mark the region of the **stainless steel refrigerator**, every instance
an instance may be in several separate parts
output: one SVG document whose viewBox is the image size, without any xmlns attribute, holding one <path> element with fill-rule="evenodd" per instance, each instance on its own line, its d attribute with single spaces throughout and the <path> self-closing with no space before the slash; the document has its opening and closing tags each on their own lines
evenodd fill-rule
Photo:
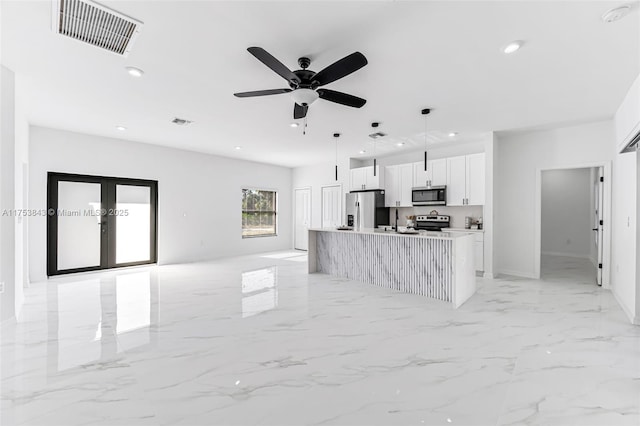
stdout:
<svg viewBox="0 0 640 426">
<path fill-rule="evenodd" d="M 359 191 L 346 194 L 346 205 L 347 225 L 356 229 L 371 228 L 375 228 L 380 225 L 389 225 L 390 221 L 389 212 L 389 208 L 385 206 L 385 196 L 383 190 L 373 190 L 369 191 Z"/>
</svg>

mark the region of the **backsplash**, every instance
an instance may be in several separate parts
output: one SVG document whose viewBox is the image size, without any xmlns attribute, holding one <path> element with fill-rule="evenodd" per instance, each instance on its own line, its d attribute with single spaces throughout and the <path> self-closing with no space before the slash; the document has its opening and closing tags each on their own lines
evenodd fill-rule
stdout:
<svg viewBox="0 0 640 426">
<path fill-rule="evenodd" d="M 398 225 L 404 226 L 407 222 L 406 216 L 415 215 L 428 215 L 431 211 L 436 210 L 438 214 L 449 215 L 451 218 L 451 228 L 464 228 L 465 222 L 465 217 L 469 216 L 475 219 L 483 216 L 483 206 L 458 206 L 454 207 L 440 206 L 415 206 L 417 207 L 399 208 L 398 207 L 399 215 Z M 390 210 L 390 223 L 395 224 L 395 214 L 396 208 L 391 207 Z"/>
</svg>

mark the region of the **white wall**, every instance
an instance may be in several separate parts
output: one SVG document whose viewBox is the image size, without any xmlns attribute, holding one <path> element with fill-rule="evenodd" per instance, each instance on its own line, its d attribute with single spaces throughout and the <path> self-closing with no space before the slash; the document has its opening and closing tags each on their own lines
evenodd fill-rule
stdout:
<svg viewBox="0 0 640 426">
<path fill-rule="evenodd" d="M 0 66 L 0 198 L 0 281 L 4 286 L 4 291 L 0 296 L 0 321 L 16 317 L 16 303 L 18 299 L 16 292 L 15 265 L 15 224 L 13 215 L 3 213 L 12 211 L 15 207 L 15 81 L 14 73 L 4 66 Z"/>
<path fill-rule="evenodd" d="M 288 249 L 292 248 L 292 204 L 291 169 L 121 140 L 38 127 L 30 127 L 29 202 L 31 209 L 46 209 L 47 171 L 95 175 L 158 180 L 158 262 L 162 264 L 187 262 L 268 251 Z M 278 191 L 278 236 L 247 239 L 241 238 L 241 191 L 243 187 L 270 189 Z M 31 281 L 46 279 L 46 218 L 36 217 L 29 220 L 29 249 Z"/>
<path fill-rule="evenodd" d="M 592 166 L 611 161 L 613 156 L 612 145 L 614 140 L 612 120 L 547 130 L 498 133 L 494 169 L 494 248 L 496 272 L 529 277 L 537 277 L 539 261 L 536 252 L 536 247 L 539 242 L 535 223 L 537 212 L 537 180 L 541 169 L 566 168 L 581 166 Z"/>
<path fill-rule="evenodd" d="M 429 160 L 458 156 L 484 152 L 485 150 L 485 141 L 475 141 L 471 142 L 444 144 L 439 144 L 434 147 L 430 147 L 428 151 L 428 156 Z M 393 155 L 388 155 L 377 159 L 377 164 L 382 167 L 392 165 L 411 163 L 422 161 L 424 160 L 424 151 L 414 151 L 408 152 L 404 152 Z M 373 165 L 373 159 L 358 161 L 360 167 Z M 487 133 L 486 137 L 489 141 L 492 137 L 492 133 Z"/>
<path fill-rule="evenodd" d="M 612 198 L 613 207 L 612 268 L 611 288 L 618 301 L 630 318 L 638 322 L 638 311 L 636 306 L 637 300 L 640 295 L 636 287 L 638 278 L 637 271 L 638 264 L 637 259 L 637 216 L 638 212 L 637 201 L 638 184 L 637 180 L 638 156 L 633 153 L 620 154 L 616 153 L 614 158 L 613 179 L 613 191 Z M 610 146 L 615 150 L 615 143 Z"/>
<path fill-rule="evenodd" d="M 342 205 L 343 223 L 344 221 L 344 206 L 345 194 L 349 192 L 349 186 L 350 174 L 349 170 L 350 162 L 348 158 L 339 158 L 338 167 L 338 181 L 335 180 L 335 163 L 330 163 L 294 168 L 292 175 L 292 188 L 311 188 L 311 228 L 317 228 L 321 227 L 322 212 L 321 207 L 321 190 L 322 186 L 342 184 Z"/>
<path fill-rule="evenodd" d="M 542 254 L 576 257 L 590 259 L 592 236 L 592 207 L 592 184 L 591 180 L 592 169 L 588 168 L 548 170 L 542 172 L 542 207 L 541 211 L 542 225 L 542 241 L 541 246 Z"/>
</svg>

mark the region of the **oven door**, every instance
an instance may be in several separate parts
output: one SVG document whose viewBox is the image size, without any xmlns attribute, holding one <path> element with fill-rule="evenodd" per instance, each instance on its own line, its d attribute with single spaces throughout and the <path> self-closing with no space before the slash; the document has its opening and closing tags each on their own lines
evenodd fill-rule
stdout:
<svg viewBox="0 0 640 426">
<path fill-rule="evenodd" d="M 416 206 L 437 205 L 446 205 L 446 186 L 438 186 L 440 187 L 422 188 L 413 188 L 412 193 L 412 205 Z"/>
</svg>

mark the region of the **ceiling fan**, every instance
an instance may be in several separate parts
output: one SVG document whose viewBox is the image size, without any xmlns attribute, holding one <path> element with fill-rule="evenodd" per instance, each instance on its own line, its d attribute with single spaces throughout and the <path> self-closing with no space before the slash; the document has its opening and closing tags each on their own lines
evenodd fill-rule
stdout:
<svg viewBox="0 0 640 426">
<path fill-rule="evenodd" d="M 283 78 L 288 81 L 290 88 L 275 89 L 235 93 L 235 97 L 252 97 L 287 93 L 291 93 L 295 103 L 294 108 L 294 119 L 300 119 L 306 117 L 309 105 L 319 98 L 351 107 L 360 108 L 365 104 L 366 100 L 352 95 L 319 87 L 329 84 L 354 72 L 365 66 L 369 62 L 361 52 L 355 52 L 333 63 L 317 73 L 307 69 L 311 61 L 306 57 L 299 58 L 298 63 L 301 69 L 292 71 L 265 50 L 259 47 L 248 47 L 248 51 L 259 60 Z"/>
</svg>

